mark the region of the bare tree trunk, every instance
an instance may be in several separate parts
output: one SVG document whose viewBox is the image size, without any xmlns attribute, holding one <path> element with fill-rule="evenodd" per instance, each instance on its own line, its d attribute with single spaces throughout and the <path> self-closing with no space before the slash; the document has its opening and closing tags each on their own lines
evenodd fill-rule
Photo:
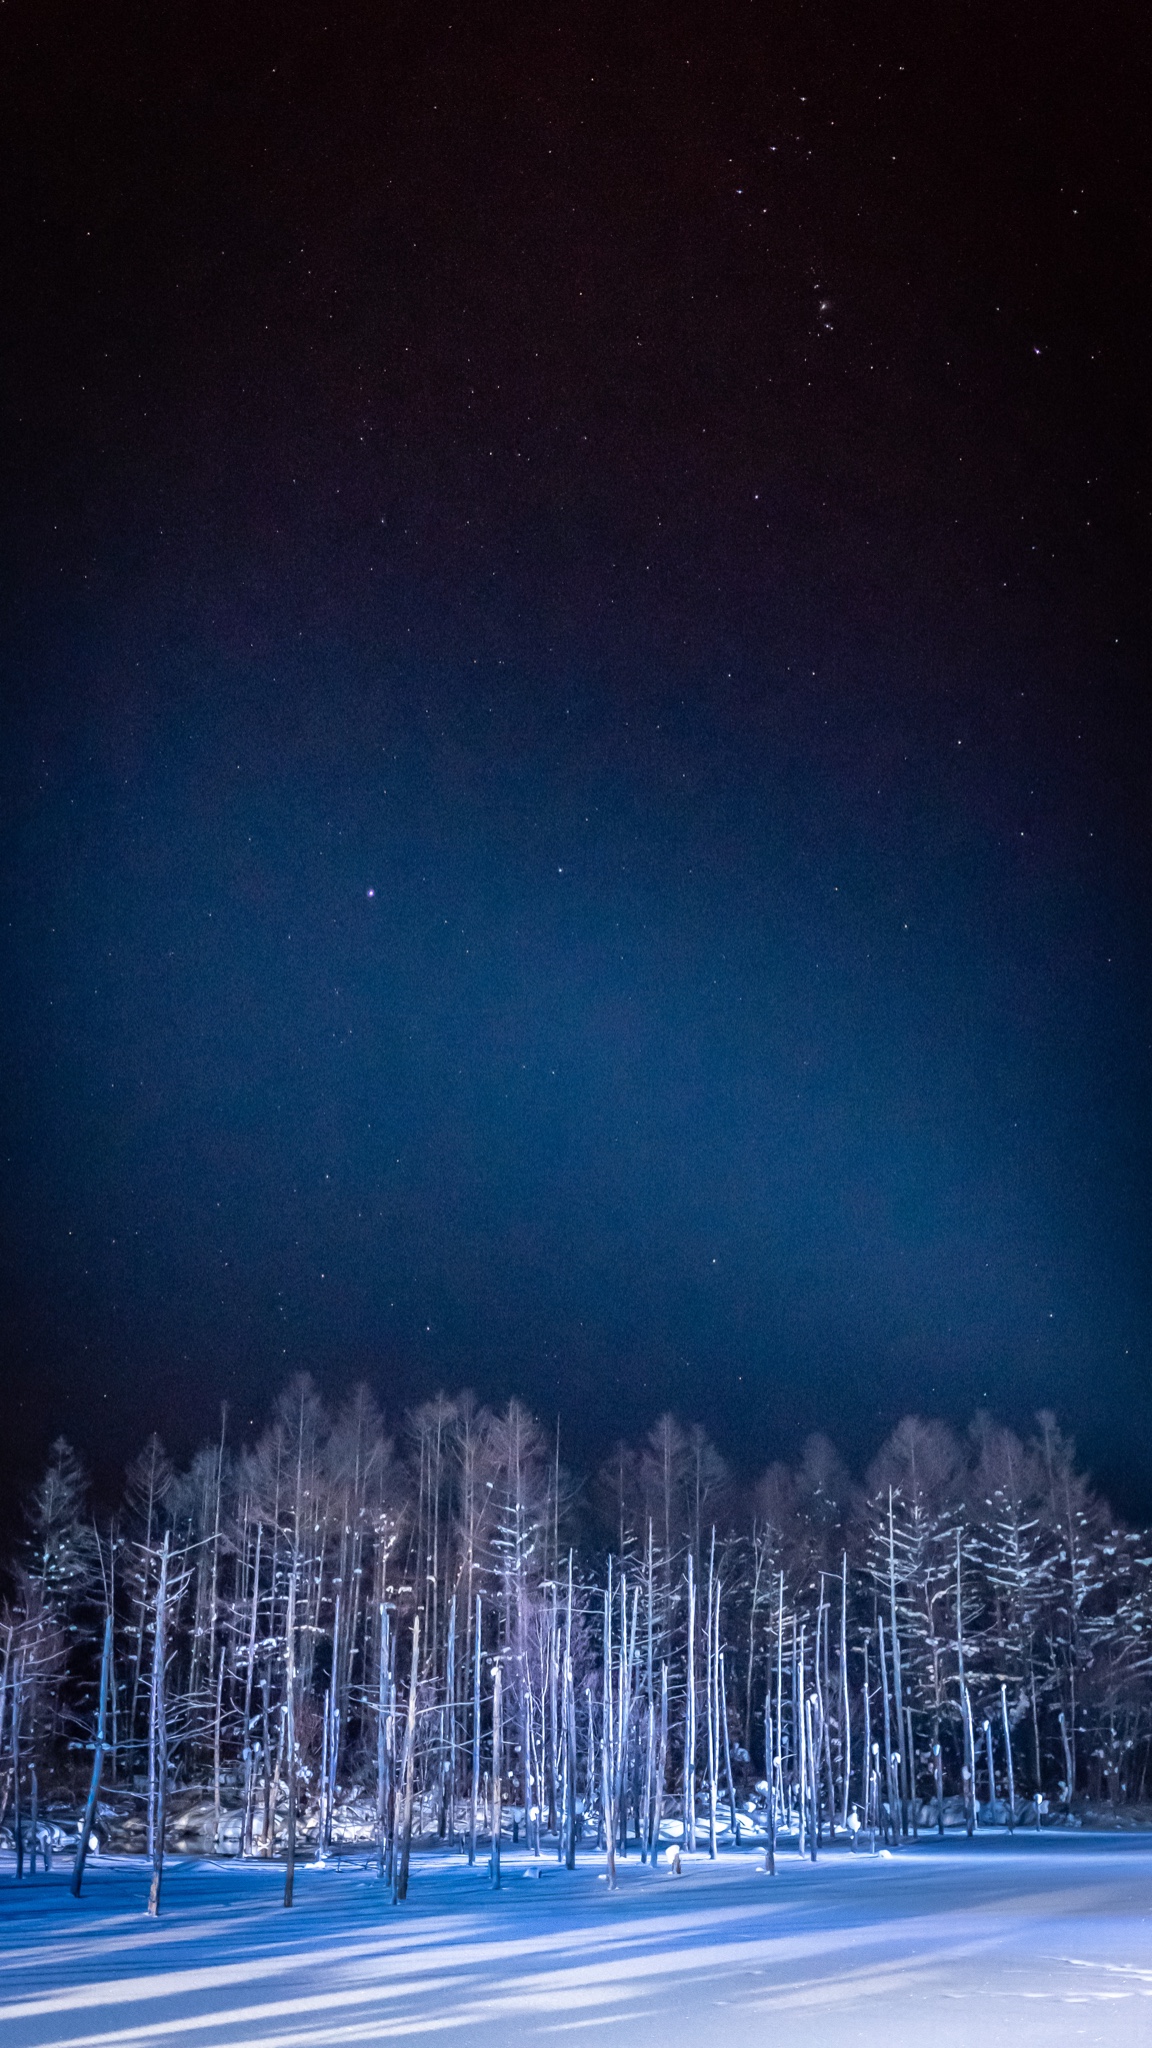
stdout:
<svg viewBox="0 0 1152 2048">
<path fill-rule="evenodd" d="M 695 1609 L 696 1605 L 693 1557 L 690 1549 L 687 1562 L 688 1588 L 687 1611 L 687 1690 L 684 1765 L 683 1821 L 682 1838 L 690 1852 L 696 1849 L 696 1769 L 695 1765 L 696 1737 Z"/>
<path fill-rule="evenodd" d="M 329 1759 L 326 1789 L 326 1853 L 331 1851 L 333 1834 L 335 1802 L 338 1790 L 338 1771 L 341 1729 L 341 1716 L 334 1694 L 330 1694 L 329 1713 Z"/>
<path fill-rule="evenodd" d="M 964 1717 L 965 1745 L 968 1762 L 965 1768 L 968 1791 L 967 1806 L 968 1821 L 967 1828 L 969 1836 L 973 1835 L 978 1825 L 975 1771 L 975 1741 L 970 1696 L 966 1681 L 962 1681 L 962 1704 Z"/>
<path fill-rule="evenodd" d="M 898 1793 L 891 1736 L 891 1722 L 887 1667 L 885 1652 L 883 1616 L 877 1616 L 878 1647 L 883 1715 L 885 1767 L 889 1827 L 895 1832 L 897 1827 Z M 885 1833 L 887 1839 L 888 1830 L 886 1826 Z"/>
<path fill-rule="evenodd" d="M 213 1849 L 218 1851 L 221 1819 L 222 1711 L 226 1644 L 222 1641 L 219 1648 L 213 1738 L 213 1798 L 214 1820 Z"/>
<path fill-rule="evenodd" d="M 933 1753 L 936 1793 L 937 1813 L 937 1834 L 942 1839 L 945 1831 L 942 1751 L 939 1739 L 933 1742 Z"/>
<path fill-rule="evenodd" d="M 975 1762 L 972 1720 L 965 1675 L 963 1639 L 961 1542 L 960 1531 L 956 1531 L 956 1647 L 964 1755 L 962 1770 L 967 1835 L 971 1838 L 975 1828 Z"/>
<path fill-rule="evenodd" d="M 864 1826 L 870 1827 L 872 1810 L 871 1797 L 874 1747 L 872 1742 L 871 1701 L 868 1654 L 868 1643 L 866 1638 L 862 1647 L 864 1671 L 863 1680 L 864 1752 L 862 1764 L 862 1794 L 864 1809 Z M 871 1847 L 875 1847 L 874 1830 Z"/>
<path fill-rule="evenodd" d="M 1057 1715 L 1065 1761 L 1066 1783 L 1066 1800 L 1070 1806 L 1074 1792 L 1075 1766 L 1072 1748 L 1069 1737 L 1067 1720 L 1062 1708 Z"/>
<path fill-rule="evenodd" d="M 736 1839 L 737 1821 L 735 1796 L 731 1757 L 726 1690 L 724 1657 L 722 1649 L 718 1654 L 719 1713 L 723 1744 L 731 1832 L 734 1843 Z"/>
<path fill-rule="evenodd" d="M 591 1687 L 586 1685 L 585 1694 L 587 1713 L 587 1731 L 584 1815 L 586 1818 L 593 1808 L 596 1794 L 596 1750 L 594 1710 Z"/>
<path fill-rule="evenodd" d="M 777 1774 L 771 1693 L 771 1672 L 769 1671 L 765 1700 L 765 1728 L 767 1803 L 767 1841 L 764 1867 L 767 1873 L 774 1876 L 776 1872 L 775 1848 L 776 1844 L 776 1782 Z"/>
<path fill-rule="evenodd" d="M 797 1645 L 794 1620 L 793 1722 L 794 1720 L 796 1779 L 798 1803 L 798 1827 L 797 1846 L 800 1857 L 805 1855 L 808 1834 L 812 1827 L 812 1818 L 808 1811 L 807 1785 L 808 1777 L 807 1754 L 807 1731 L 805 1710 L 805 1630 L 801 1626 Z"/>
<path fill-rule="evenodd" d="M 810 1860 L 815 1864 L 817 1857 L 819 1824 L 818 1748 L 814 1726 L 814 1700 L 810 1697 L 805 1703 L 806 1728 L 810 1781 L 810 1805 L 809 1850 Z"/>
<path fill-rule="evenodd" d="M 244 1811 L 242 1817 L 239 1850 L 242 1859 L 251 1849 L 252 1814 L 255 1785 L 255 1754 L 251 1734 L 252 1705 L 262 1537 L 262 1522 L 258 1520 L 252 1587 L 245 1683 L 242 1751 L 245 1767 Z"/>
<path fill-rule="evenodd" d="M 490 1878 L 493 1888 L 501 1888 L 502 1783 L 503 1760 L 502 1749 L 502 1663 L 498 1658 L 493 1665 L 492 1754 L 492 1812 Z"/>
<path fill-rule="evenodd" d="M 14 1623 L 10 1622 L 5 1630 L 5 1645 L 3 1659 L 0 1665 L 0 1741 L 2 1743 L 9 1688 L 9 1673 L 14 1633 Z"/>
<path fill-rule="evenodd" d="M 994 1824 L 995 1820 L 996 1789 L 991 1729 L 991 1721 L 986 1717 L 983 1723 L 985 1739 L 986 1759 L 989 1782 L 989 1816 L 990 1824 Z"/>
<path fill-rule="evenodd" d="M 270 1704 L 270 1680 L 266 1670 L 261 1683 L 263 1755 L 263 1821 L 261 1845 L 265 1857 L 271 1855 L 274 1844 L 275 1825 L 273 1791 L 273 1769 L 271 1739 Z"/>
<path fill-rule="evenodd" d="M 605 1840 L 607 1881 L 610 1889 L 616 1888 L 616 1813 L 613 1793 L 614 1781 L 615 1742 L 612 1667 L 613 1660 L 612 1623 L 611 1563 L 609 1559 L 608 1589 L 605 1594 L 604 1614 L 601 1767 L 601 1802 Z"/>
<path fill-rule="evenodd" d="M 389 1617 L 385 1603 L 381 1601 L 379 1607 L 377 1730 L 377 1825 L 378 1875 L 384 1878 L 388 1814 L 390 1809 L 387 1736 L 388 1732 Z"/>
<path fill-rule="evenodd" d="M 563 1654 L 559 1674 L 560 1691 L 558 1737 L 560 1745 L 558 1756 L 558 1824 L 557 1861 L 566 1862 L 569 1830 L 569 1814 L 573 1796 L 573 1788 L 568 1730 L 569 1693 L 570 1677 L 567 1656 Z M 557 1649 L 559 1655 L 559 1634 L 558 1630 Z"/>
<path fill-rule="evenodd" d="M 329 1761 L 331 1725 L 331 1686 L 325 1689 L 322 1723 L 321 1765 L 318 1790 L 317 1831 L 317 1859 L 322 1861 L 325 1855 L 327 1832 L 327 1790 L 329 1775 Z"/>
<path fill-rule="evenodd" d="M 851 1718 L 848 1670 L 847 1623 L 847 1559 L 846 1550 L 842 1554 L 842 1590 L 840 1644 L 841 1744 L 842 1808 L 842 1825 L 846 1830 L 849 1822 L 851 1762 Z"/>
<path fill-rule="evenodd" d="M 764 1562 L 764 1552 L 754 1520 L 752 1534 L 754 1565 L 749 1617 L 748 1658 L 746 1678 L 744 1720 L 744 1745 L 750 1757 L 753 1748 L 752 1727 L 755 1655 L 755 1633 L 760 1581 Z"/>
<path fill-rule="evenodd" d="M 564 1663 L 565 1705 L 565 1864 L 570 1871 L 576 1868 L 578 1746 L 572 1658 L 572 1606 L 573 1602 L 572 1553 L 570 1549 L 568 1572 L 568 1591 Z"/>
<path fill-rule="evenodd" d="M 708 1845 L 710 1859 L 715 1860 L 717 1852 L 717 1749 L 718 1741 L 716 1687 L 716 1637 L 718 1633 L 718 1589 L 715 1576 L 715 1529 L 713 1525 L 709 1559 L 706 1610 L 706 1691 L 708 1787 Z"/>
<path fill-rule="evenodd" d="M 448 1834 L 451 1842 L 455 1846 L 456 1756 L 456 1635 L 457 1599 L 454 1591 L 450 1600 L 446 1657 L 446 1688 L 448 1723 L 447 1789 L 446 1793 Z"/>
<path fill-rule="evenodd" d="M 295 1540 L 293 1550 L 286 1619 L 286 1651 L 285 1698 L 282 1725 L 287 1750 L 288 1780 L 287 1853 L 284 1899 L 284 1906 L 289 1909 L 293 1904 L 294 1888 L 297 1812 L 297 1755 L 295 1710 L 296 1676 L 295 1624 L 299 1526 L 298 1519 L 294 1526 Z M 273 1802 L 273 1831 L 275 1824 L 275 1796 Z"/>
<path fill-rule="evenodd" d="M 1034 1661 L 1029 1655 L 1029 1666 L 1030 1699 L 1034 1746 L 1035 1772 L 1035 1821 L 1036 1831 L 1040 1832 L 1041 1822 L 1042 1770 Z"/>
<path fill-rule="evenodd" d="M 331 1676 L 328 1690 L 327 1719 L 328 1754 L 322 1794 L 323 1804 L 323 1837 L 320 1845 L 324 1855 L 330 1851 L 331 1845 L 335 1794 L 338 1774 L 340 1721 L 337 1703 L 341 1647 L 341 1593 L 337 1590 L 334 1608 Z"/>
<path fill-rule="evenodd" d="M 390 1892 L 394 1889 L 398 1853 L 397 1832 L 400 1809 L 402 1758 L 397 1739 L 398 1717 L 398 1694 L 397 1677 L 398 1635 L 394 1632 L 391 1636 L 389 1651 L 387 1746 L 388 1785 L 386 1879 Z"/>
<path fill-rule="evenodd" d="M 147 1606 L 147 1580 L 140 1592 L 132 1693 L 129 1714 L 129 1743 L 134 1744 L 136 1737 L 138 1698 L 142 1676 L 143 1652 Z M 158 1443 L 154 1435 L 147 1450 L 152 1460 L 149 1471 L 146 1516 L 143 1542 L 146 1559 L 151 1557 L 153 1518 L 156 1505 L 156 1454 Z M 149 1828 L 151 1828 L 151 1804 L 149 1810 Z M 149 1834 L 149 1854 L 152 1848 Z"/>
<path fill-rule="evenodd" d="M 284 1907 L 289 1908 L 294 1904 L 294 1889 L 297 1825 L 297 1782 L 294 1686 L 287 1709 L 288 1787 L 286 1867 L 284 1898 Z"/>
<path fill-rule="evenodd" d="M 774 1728 L 776 1785 L 781 1809 L 783 1805 L 784 1777 L 783 1720 L 783 1642 L 784 1620 L 784 1575 L 782 1570 L 779 1576 L 779 1588 L 777 1632 L 776 1691 L 776 1711 Z M 769 1772 L 770 1788 L 773 1780 Z"/>
<path fill-rule="evenodd" d="M 918 1826 L 919 1804 L 916 1779 L 914 1741 L 911 1704 L 905 1704 L 905 1723 L 907 1772 L 907 1782 L 909 1794 L 909 1811 L 912 1837 L 918 1840 Z"/>
<path fill-rule="evenodd" d="M 412 1658 L 403 1767 L 402 1821 L 394 1896 L 397 1903 L 406 1900 L 408 1881 L 412 1832 L 413 1828 L 417 1699 L 419 1668 L 420 1614 L 418 1610 L 413 1620 Z"/>
<path fill-rule="evenodd" d="M 473 1681 L 471 1794 L 468 1863 L 475 1865 L 477 1837 L 477 1816 L 480 1776 L 481 1736 L 481 1597 L 478 1593 L 475 1599 L 474 1659 Z"/>
<path fill-rule="evenodd" d="M 558 1560 L 554 1558 L 551 1609 L 548 1642 L 548 1764 L 547 1779 L 548 1801 L 548 1832 L 555 1837 L 558 1832 L 558 1793 L 561 1708 L 558 1693 L 562 1665 L 558 1605 Z"/>
<path fill-rule="evenodd" d="M 147 1909 L 149 1916 L 158 1917 L 160 1909 L 167 1810 L 167 1719 L 165 1695 L 167 1586 L 169 1554 L 169 1535 L 166 1531 L 163 1541 L 157 1594 L 152 1681 L 152 1750 L 150 1776 L 154 1790 L 152 1858 L 153 1869 Z"/>
<path fill-rule="evenodd" d="M 618 1846 L 626 1855 L 627 1845 L 627 1788 L 625 1774 L 628 1767 L 633 1683 L 633 1670 L 638 1616 L 639 1588 L 633 1596 L 631 1634 L 629 1632 L 626 1578 L 621 1573 L 620 1586 L 621 1634 L 618 1674 L 618 1708 L 615 1727 L 615 1749 L 613 1773 L 613 1806 L 617 1827 Z"/>
<path fill-rule="evenodd" d="M 101 1664 L 98 1711 L 90 1788 L 77 1840 L 76 1854 L 70 1888 L 73 1897 L 80 1896 L 85 1863 L 96 1815 L 99 1789 L 103 1765 L 108 1697 L 112 1656 L 113 1622 L 111 1612 L 106 1616 Z"/>
<path fill-rule="evenodd" d="M 651 1861 L 655 1862 L 659 1855 L 664 1804 L 669 1732 L 669 1712 L 668 1669 L 666 1661 L 661 1667 L 661 1700 L 660 1729 L 654 1802 L 653 1807 Z"/>
<path fill-rule="evenodd" d="M 219 1568 L 222 1528 L 221 1521 L 224 1455 L 227 1419 L 227 1403 L 221 1403 L 221 1433 L 216 1455 L 215 1488 L 211 1561 L 210 1567 L 208 1668 L 209 1680 L 216 1661 L 216 1644 L 219 1615 Z M 224 1648 L 222 1643 L 220 1651 L 220 1669 L 214 1733 L 214 1849 L 218 1842 L 221 1816 L 220 1789 L 220 1722 L 222 1703 Z"/>
<path fill-rule="evenodd" d="M 889 1580 L 893 1693 L 897 1734 L 902 1750 L 904 1746 L 904 1721 L 901 1659 L 897 1616 L 894 1531 L 893 1489 L 889 1487 Z M 905 1807 L 908 1794 L 910 1758 L 898 1758 L 898 1790 L 902 1795 L 899 1802 L 899 1817 L 900 1833 L 906 1837 L 908 1829 Z"/>
<path fill-rule="evenodd" d="M 651 1820 L 654 1785 L 656 1738 L 656 1714 L 654 1698 L 649 1694 L 647 1704 L 647 1729 L 645 1747 L 643 1801 L 643 1824 L 641 1830 L 641 1862 L 648 1862 L 651 1840 Z"/>
<path fill-rule="evenodd" d="M 0 1824 L 6 1813 L 10 1789 L 14 1797 L 13 1826 L 13 1844 L 16 1854 L 16 1878 L 21 1879 L 23 1875 L 23 1852 L 20 1825 L 19 1785 L 19 1689 L 15 1671 L 13 1671 L 11 1689 L 11 1732 L 10 1739 L 12 1766 L 0 1803 Z M 9 1674 L 15 1629 L 12 1623 L 7 1628 L 3 1666 L 0 1675 L 0 1737 L 3 1732 L 4 1709 L 9 1693 Z"/>
<path fill-rule="evenodd" d="M 1008 1827 L 1010 1832 L 1014 1832 L 1015 1820 L 1016 1797 L 1010 1723 L 1006 1694 L 1006 1685 L 1002 1681 L 1000 1689 L 1006 1760 L 1008 1803 Z"/>
</svg>

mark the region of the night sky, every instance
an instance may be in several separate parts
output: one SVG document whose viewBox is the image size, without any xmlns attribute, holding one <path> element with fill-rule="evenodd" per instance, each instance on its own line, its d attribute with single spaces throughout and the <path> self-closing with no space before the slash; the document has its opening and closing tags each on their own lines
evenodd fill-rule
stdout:
<svg viewBox="0 0 1152 2048">
<path fill-rule="evenodd" d="M 528 1400 L 584 1463 L 672 1406 L 750 1473 L 824 1428 L 858 1468 L 906 1409 L 967 1420 L 979 1403 L 1020 1428 L 1050 1405 L 1128 1511 L 1152 1512 L 1149 726 L 1149 30 L 1137 4 L 566 6 L 86 6 L 9 0 L 0 23 L 3 811 L 5 1464 L 23 1480 L 61 1427 L 109 1474 L 153 1426 L 182 1454 L 230 1407 L 240 1434 L 296 1369 L 333 1394 L 366 1375 L 391 1415 L 441 1387 Z"/>
</svg>

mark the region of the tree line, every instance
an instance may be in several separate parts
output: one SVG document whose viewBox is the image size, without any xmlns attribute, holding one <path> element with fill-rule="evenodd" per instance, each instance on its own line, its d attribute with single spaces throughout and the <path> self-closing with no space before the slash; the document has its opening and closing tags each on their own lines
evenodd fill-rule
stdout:
<svg viewBox="0 0 1152 2048">
<path fill-rule="evenodd" d="M 320 1857 L 357 1844 L 402 1899 L 414 1838 L 450 1844 L 498 1878 L 507 1836 L 574 1866 L 580 1851 L 603 1855 L 611 1883 L 620 1854 L 701 1853 L 746 1836 L 763 1844 L 769 1869 L 782 1842 L 813 1858 L 827 1840 L 900 1843 L 925 1828 L 1040 1825 L 1083 1799 L 1143 1800 L 1152 1744 L 1152 1557 L 1148 1535 L 1118 1526 L 1049 1413 L 1027 1442 L 982 1416 L 963 1438 L 941 1422 L 904 1418 L 857 1485 L 825 1437 L 811 1438 L 795 1468 L 773 1463 L 754 1486 L 736 1484 L 703 1431 L 662 1416 L 640 1445 L 621 1444 L 588 1485 L 566 1469 L 560 1439 L 514 1401 L 497 1413 L 464 1395 L 421 1405 L 390 1435 L 367 1388 L 330 1414 L 306 1377 L 285 1388 L 258 1440 L 234 1445 L 226 1427 L 178 1471 L 154 1435 L 131 1464 L 117 1512 L 94 1512 L 78 1459 L 61 1440 L 27 1505 L 27 1535 L 8 1562 L 0 1626 L 0 1823 L 22 1877 L 61 1845 L 61 1816 L 71 1815 L 78 1891 L 86 1852 L 114 1815 L 121 1840 L 152 1859 L 151 1910 L 159 1911 L 164 1857 L 175 1845 L 284 1860 L 288 1902 L 301 1845 Z"/>
</svg>

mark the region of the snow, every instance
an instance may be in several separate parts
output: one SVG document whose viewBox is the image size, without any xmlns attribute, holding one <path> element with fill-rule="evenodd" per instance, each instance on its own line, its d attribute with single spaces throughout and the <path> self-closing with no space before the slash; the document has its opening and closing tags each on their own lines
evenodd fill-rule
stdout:
<svg viewBox="0 0 1152 2048">
<path fill-rule="evenodd" d="M 199 2048 L 314 2048 L 442 2035 L 484 2048 L 584 2033 L 650 2048 L 717 2048 L 787 2039 L 790 2048 L 828 2048 L 831 2043 L 896 2048 L 1152 2043 L 1152 1843 L 1128 1836 L 1019 1837 L 918 1844 L 890 1857 L 826 1853 L 816 1867 L 786 1855 L 774 1880 L 760 1873 L 755 1851 L 685 1860 L 681 1877 L 622 1861 L 619 1890 L 610 1893 L 591 1854 L 575 1874 L 505 1851 L 503 1890 L 491 1892 L 484 1869 L 447 1856 L 414 1858 L 409 1902 L 394 1908 L 363 1861 L 298 1869 L 296 1907 L 282 1909 L 282 1867 L 171 1859 L 159 1923 L 143 1916 L 148 1874 L 138 1858 L 90 1862 L 81 1902 L 70 1899 L 66 1869 L 16 1885 L 10 1857 L 0 1860 L 0 2037 L 7 2048 L 129 2048 L 164 2040 Z"/>
</svg>

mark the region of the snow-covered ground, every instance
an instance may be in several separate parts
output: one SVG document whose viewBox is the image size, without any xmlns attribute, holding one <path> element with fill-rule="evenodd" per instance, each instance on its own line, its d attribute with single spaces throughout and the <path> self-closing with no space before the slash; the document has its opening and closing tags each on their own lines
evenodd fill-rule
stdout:
<svg viewBox="0 0 1152 2048">
<path fill-rule="evenodd" d="M 129 1859 L 90 1864 L 81 1902 L 69 1898 L 67 1871 L 15 1885 L 10 1857 L 0 1862 L 0 2039 L 6 2048 L 123 2048 L 165 2040 L 200 2048 L 305 2048 L 444 2035 L 486 2048 L 586 2033 L 648 2048 L 733 2048 L 746 2043 L 934 2048 L 1152 2042 L 1152 1845 L 1134 1838 L 1049 1836 L 919 1845 L 889 1859 L 827 1854 L 815 1868 L 786 1855 L 775 1880 L 759 1875 L 754 1851 L 687 1863 L 680 1878 L 626 1861 L 611 1895 L 590 1856 L 575 1875 L 507 1854 L 502 1892 L 455 1859 L 416 1857 L 408 1904 L 393 1908 L 363 1864 L 299 1871 L 295 1909 L 283 1911 L 280 1868 L 173 1860 L 166 1871 L 163 1918 L 145 1919 L 145 1866 Z"/>
</svg>

